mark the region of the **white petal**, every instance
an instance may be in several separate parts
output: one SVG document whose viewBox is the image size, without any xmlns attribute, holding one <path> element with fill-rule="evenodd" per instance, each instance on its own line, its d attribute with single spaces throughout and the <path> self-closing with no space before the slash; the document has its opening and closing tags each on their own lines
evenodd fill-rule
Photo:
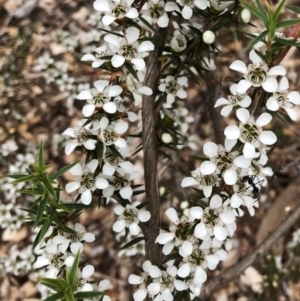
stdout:
<svg viewBox="0 0 300 301">
<path fill-rule="evenodd" d="M 229 103 L 229 101 L 227 99 L 223 98 L 219 98 L 216 102 L 215 107 L 214 105 L 215 108 L 223 105 L 228 105 Z"/>
<path fill-rule="evenodd" d="M 210 270 L 214 270 L 219 262 L 220 260 L 219 256 L 215 254 L 213 255 L 207 255 L 206 258 L 208 267 Z"/>
<path fill-rule="evenodd" d="M 103 92 L 105 88 L 109 85 L 109 81 L 107 80 L 98 80 L 94 82 L 94 85 L 98 92 L 101 93 Z"/>
<path fill-rule="evenodd" d="M 286 74 L 286 69 L 282 66 L 276 66 L 272 67 L 268 72 L 268 75 L 271 76 L 278 76 L 276 75 L 285 76 Z"/>
<path fill-rule="evenodd" d="M 224 133 L 227 139 L 231 140 L 238 139 L 240 136 L 240 130 L 238 126 L 236 125 L 230 125 L 232 126 L 227 126 L 225 129 Z"/>
<path fill-rule="evenodd" d="M 145 210 L 140 210 L 138 214 L 139 220 L 142 222 L 147 222 L 151 217 L 151 215 L 149 211 Z"/>
<path fill-rule="evenodd" d="M 199 168 L 200 172 L 204 175 L 209 175 L 213 173 L 216 169 L 216 165 L 210 161 L 206 161 L 202 162 Z"/>
<path fill-rule="evenodd" d="M 131 235 L 135 236 L 139 234 L 140 232 L 140 228 L 136 223 L 132 223 L 131 225 L 130 223 L 129 230 Z"/>
<path fill-rule="evenodd" d="M 105 280 L 100 281 L 98 287 L 99 291 L 104 291 L 108 289 L 109 289 L 109 288 L 111 284 L 109 280 L 107 279 L 103 279 Z"/>
<path fill-rule="evenodd" d="M 288 96 L 289 102 L 290 102 L 296 105 L 300 105 L 300 96 L 299 92 L 293 91 L 289 93 Z"/>
<path fill-rule="evenodd" d="M 252 85 L 252 83 L 250 81 L 243 79 L 241 80 L 240 80 L 237 86 L 237 92 L 240 94 L 245 94 L 247 91 Z"/>
<path fill-rule="evenodd" d="M 128 282 L 131 284 L 136 284 L 134 285 L 138 284 L 141 284 L 143 282 L 143 278 L 139 276 L 132 274 L 131 274 L 128 279 Z"/>
<path fill-rule="evenodd" d="M 220 226 L 215 226 L 214 229 L 214 234 L 217 239 L 221 241 L 224 241 L 226 238 L 228 233 L 226 232 L 228 231 L 224 230 L 226 229 Z"/>
<path fill-rule="evenodd" d="M 247 95 L 246 95 L 243 100 L 242 99 L 239 103 L 240 106 L 246 108 L 250 106 L 252 101 L 250 97 Z"/>
<path fill-rule="evenodd" d="M 69 193 L 73 192 L 82 186 L 81 185 L 79 182 L 71 182 L 66 185 L 66 189 L 67 193 Z"/>
<path fill-rule="evenodd" d="M 95 56 L 91 54 L 85 54 L 81 59 L 81 61 L 92 61 L 96 60 Z"/>
<path fill-rule="evenodd" d="M 232 105 L 228 105 L 228 106 L 223 107 L 220 113 L 222 116 L 227 117 L 230 113 L 231 112 L 233 107 Z"/>
<path fill-rule="evenodd" d="M 280 81 L 279 86 L 278 90 L 279 89 L 281 91 L 283 91 L 289 89 L 289 84 L 288 80 L 286 76 L 283 76 Z"/>
<path fill-rule="evenodd" d="M 95 270 L 94 266 L 90 265 L 86 265 L 82 270 L 82 277 L 86 279 L 87 278 L 88 278 L 93 275 L 93 274 Z"/>
<path fill-rule="evenodd" d="M 151 265 L 149 268 L 149 271 L 148 272 L 151 277 L 154 278 L 160 277 L 162 274 L 161 270 L 156 266 L 155 265 Z"/>
<path fill-rule="evenodd" d="M 225 138 L 225 142 L 224 144 L 226 151 L 229 151 L 227 152 L 231 151 L 231 150 L 235 145 L 237 143 L 237 139 L 229 139 Z"/>
<path fill-rule="evenodd" d="M 122 93 L 123 89 L 123 88 L 118 85 L 114 85 L 110 87 L 109 90 L 108 94 L 110 97 L 114 97 L 120 95 Z"/>
<path fill-rule="evenodd" d="M 247 109 L 243 108 L 239 108 L 236 112 L 237 118 L 244 124 L 248 122 L 246 121 L 248 121 L 250 117 L 250 113 Z"/>
<path fill-rule="evenodd" d="M 236 157 L 233 162 L 234 162 L 235 165 L 240 168 L 248 168 L 250 166 L 251 162 L 251 160 L 246 158 L 243 156 L 238 156 L 240 157 Z"/>
<path fill-rule="evenodd" d="M 127 40 L 129 44 L 132 44 L 138 40 L 140 33 L 139 29 L 135 27 L 130 27 L 126 29 L 125 34 Z"/>
<path fill-rule="evenodd" d="M 166 232 L 168 233 L 160 233 L 157 237 L 155 241 L 156 242 L 160 244 L 165 244 L 169 242 L 174 239 L 174 234 L 172 233 Z"/>
<path fill-rule="evenodd" d="M 192 243 L 188 241 L 184 241 L 182 245 L 181 245 L 179 249 L 179 253 L 182 257 L 186 257 L 190 255 L 191 253 L 192 255 L 193 249 L 193 245 Z"/>
<path fill-rule="evenodd" d="M 122 134 L 126 132 L 128 128 L 128 123 L 122 120 L 120 120 L 115 124 L 114 128 L 115 132 L 119 133 L 117 134 Z"/>
<path fill-rule="evenodd" d="M 106 26 L 108 26 L 113 23 L 116 19 L 117 18 L 109 15 L 105 15 L 102 19 L 102 23 Z"/>
<path fill-rule="evenodd" d="M 125 226 L 125 221 L 123 220 L 117 220 L 113 225 L 113 230 L 118 233 L 124 230 Z"/>
<path fill-rule="evenodd" d="M 195 206 L 197 207 L 191 207 L 189 211 L 189 213 L 193 218 L 197 219 L 201 219 L 203 215 L 203 209 L 199 206 Z"/>
<path fill-rule="evenodd" d="M 153 93 L 152 89 L 146 86 L 143 86 L 137 90 L 138 92 L 144 95 L 152 95 Z"/>
<path fill-rule="evenodd" d="M 43 256 L 39 256 L 36 261 L 33 265 L 34 268 L 37 269 L 41 268 L 42 267 L 50 264 L 52 262 L 49 259 Z"/>
<path fill-rule="evenodd" d="M 181 183 L 182 188 L 183 187 L 187 187 L 196 185 L 200 185 L 198 184 L 200 183 L 193 178 L 191 177 L 187 177 L 183 179 Z"/>
<path fill-rule="evenodd" d="M 129 19 L 134 19 L 138 17 L 139 16 L 138 12 L 136 8 L 130 8 L 126 15 L 126 17 L 131 18 Z"/>
<path fill-rule="evenodd" d="M 158 294 L 160 291 L 160 284 L 158 283 L 152 283 L 147 286 L 147 291 L 148 289 L 149 294 L 154 295 Z"/>
<path fill-rule="evenodd" d="M 162 300 L 167 301 L 173 301 L 174 299 L 174 298 L 169 288 L 166 288 L 162 293 L 162 295 L 161 293 Z"/>
<path fill-rule="evenodd" d="M 74 137 L 75 137 L 74 129 L 72 128 L 68 128 L 61 134 L 64 135 L 69 136 L 73 138 Z"/>
<path fill-rule="evenodd" d="M 70 247 L 72 253 L 75 254 L 79 252 L 81 253 L 83 249 L 83 244 L 79 242 L 73 242 Z"/>
<path fill-rule="evenodd" d="M 85 283 L 80 290 L 80 291 L 85 292 L 89 291 L 93 291 L 93 285 L 90 283 Z"/>
<path fill-rule="evenodd" d="M 195 236 L 196 237 L 200 239 L 204 238 L 207 234 L 207 230 L 204 224 L 202 223 L 198 224 L 195 228 L 194 234 Z"/>
<path fill-rule="evenodd" d="M 131 63 L 134 64 L 135 68 L 139 71 L 143 70 L 144 69 L 146 65 L 144 59 L 140 58 L 133 58 L 135 59 L 131 59 Z"/>
<path fill-rule="evenodd" d="M 241 206 L 243 203 L 243 199 L 235 193 L 235 194 L 232 195 L 231 199 L 230 204 L 233 208 L 237 208 Z"/>
<path fill-rule="evenodd" d="M 169 19 L 167 14 L 165 12 L 157 21 L 157 25 L 162 28 L 163 28 L 167 27 L 169 23 Z M 167 11 L 166 8 L 167 4 L 171 2 L 168 2 L 165 7 L 165 11 Z"/>
<path fill-rule="evenodd" d="M 180 224 L 179 223 L 179 219 L 177 213 L 177 212 L 174 208 L 170 208 L 168 209 L 167 209 L 165 213 L 167 216 L 171 221 L 173 223 L 176 225 Z"/>
<path fill-rule="evenodd" d="M 218 195 L 214 195 L 211 199 L 209 204 L 212 209 L 220 208 L 221 207 L 223 203 L 222 198 Z"/>
<path fill-rule="evenodd" d="M 173 242 L 170 242 L 166 243 L 163 247 L 162 251 L 164 255 L 169 255 L 172 251 L 174 248 L 174 244 Z"/>
<path fill-rule="evenodd" d="M 104 189 L 108 187 L 109 186 L 109 182 L 104 178 L 98 178 L 96 181 L 96 182 L 95 186 L 99 189 Z"/>
<path fill-rule="evenodd" d="M 92 99 L 93 97 L 90 91 L 91 90 L 83 90 L 85 91 L 81 91 L 76 97 L 76 99 L 83 100 Z"/>
<path fill-rule="evenodd" d="M 75 149 L 78 145 L 78 143 L 76 142 L 70 142 L 66 145 L 65 150 L 66 155 L 70 155 Z"/>
<path fill-rule="evenodd" d="M 262 86 L 265 91 L 270 93 L 272 92 L 276 92 L 278 88 L 278 84 L 276 78 L 274 77 L 268 77 L 265 82 L 262 83 Z"/>
<path fill-rule="evenodd" d="M 95 235 L 91 233 L 85 233 L 83 237 L 82 236 L 81 241 L 91 242 L 95 241 Z"/>
<path fill-rule="evenodd" d="M 213 142 L 208 142 L 203 145 L 203 151 L 205 155 L 211 158 L 217 156 L 218 152 L 218 148 L 217 144 L 216 144 Z"/>
<path fill-rule="evenodd" d="M 275 134 L 271 131 L 264 131 L 258 136 L 260 137 L 258 137 L 260 141 L 266 145 L 270 145 L 274 144 L 277 140 L 277 138 Z"/>
<path fill-rule="evenodd" d="M 86 149 L 91 150 L 95 149 L 95 142 L 97 141 L 93 140 L 90 139 L 90 140 L 85 141 L 83 144 Z"/>
<path fill-rule="evenodd" d="M 104 111 L 105 111 L 110 114 L 112 114 L 116 113 L 117 109 L 117 108 L 114 102 L 107 102 L 109 103 L 105 103 L 103 106 Z"/>
<path fill-rule="evenodd" d="M 145 289 L 141 289 L 137 290 L 133 295 L 134 299 L 134 301 L 142 301 L 146 298 L 147 294 L 147 290 Z"/>
<path fill-rule="evenodd" d="M 212 192 L 212 186 L 204 186 L 203 188 L 203 192 L 206 198 L 210 197 Z"/>
<path fill-rule="evenodd" d="M 272 116 L 268 113 L 262 113 L 255 122 L 258 127 L 262 127 L 270 123 L 272 119 Z"/>
<path fill-rule="evenodd" d="M 111 60 L 112 64 L 115 68 L 117 68 L 123 65 L 125 61 L 125 58 L 122 56 L 118 55 L 114 55 Z"/>
<path fill-rule="evenodd" d="M 220 259 L 222 261 L 226 260 L 228 256 L 227 252 L 225 250 L 221 249 L 222 250 L 218 250 L 216 253 Z"/>
<path fill-rule="evenodd" d="M 207 279 L 207 275 L 205 271 L 204 271 L 202 267 L 198 266 L 197 265 L 195 273 L 195 277 L 194 280 L 197 285 L 200 284 L 204 283 Z"/>
<path fill-rule="evenodd" d="M 121 148 L 125 148 L 127 145 L 126 141 L 122 138 L 118 138 L 114 143 L 117 147 Z"/>
<path fill-rule="evenodd" d="M 133 191 L 131 187 L 127 186 L 128 187 L 124 187 L 120 189 L 120 194 L 123 199 L 130 199 L 132 195 Z"/>
<path fill-rule="evenodd" d="M 96 0 L 93 5 L 95 10 L 98 10 L 102 12 L 109 12 L 111 11 L 108 1 L 104 0 L 105 1 L 101 0 Z"/>
<path fill-rule="evenodd" d="M 124 213 L 125 209 L 122 205 L 117 205 L 114 209 L 114 213 L 118 215 L 120 215 Z"/>
<path fill-rule="evenodd" d="M 275 97 L 271 97 L 267 100 L 266 105 L 266 106 L 269 110 L 273 111 L 277 111 L 279 108 L 280 107 L 278 102 Z"/>
<path fill-rule="evenodd" d="M 254 63 L 252 64 L 259 65 L 262 63 L 262 58 L 257 54 L 255 50 L 251 50 L 249 54 L 249 56 L 250 60 Z"/>
<path fill-rule="evenodd" d="M 223 223 L 227 224 L 232 223 L 235 221 L 235 214 L 233 210 L 227 210 L 220 214 L 220 218 L 223 222 Z"/>
<path fill-rule="evenodd" d="M 187 92 L 185 90 L 181 89 L 182 90 L 178 90 L 176 94 L 176 96 L 180 98 L 181 99 L 185 99 L 187 96 Z"/>
<path fill-rule="evenodd" d="M 134 171 L 134 167 L 132 163 L 129 161 L 123 161 L 125 162 L 120 162 L 118 165 L 123 168 L 125 172 L 129 174 L 133 172 Z"/>
<path fill-rule="evenodd" d="M 154 44 L 150 41 L 143 41 L 139 46 L 137 50 L 139 52 L 144 52 L 153 51 L 154 49 Z"/>
<path fill-rule="evenodd" d="M 193 12 L 192 8 L 186 5 L 185 5 L 182 11 L 182 17 L 187 20 L 188 20 L 192 17 L 193 13 Z"/>
<path fill-rule="evenodd" d="M 244 147 L 243 148 L 243 154 L 245 158 L 249 159 L 254 158 L 256 157 L 256 153 L 254 145 L 249 143 L 245 143 Z"/>
<path fill-rule="evenodd" d="M 95 105 L 89 104 L 88 104 L 84 106 L 82 110 L 82 112 L 85 117 L 89 117 L 90 116 L 94 113 L 95 109 Z"/>
<path fill-rule="evenodd" d="M 114 174 L 115 170 L 115 169 L 110 163 L 106 162 L 103 167 L 103 173 L 107 175 L 111 175 L 110 176 Z"/>
<path fill-rule="evenodd" d="M 237 181 L 237 174 L 235 170 L 229 169 L 230 170 L 226 170 L 223 175 L 224 180 L 227 185 L 234 185 Z"/>
<path fill-rule="evenodd" d="M 92 199 L 92 195 L 90 190 L 88 189 L 84 191 L 81 196 L 81 202 L 86 205 L 89 205 L 91 203 Z"/>
<path fill-rule="evenodd" d="M 174 281 L 174 285 L 177 291 L 182 291 L 187 289 L 187 286 L 186 285 L 183 281 L 175 279 Z"/>
<path fill-rule="evenodd" d="M 179 268 L 177 272 L 178 276 L 182 278 L 186 278 L 190 273 L 190 264 L 188 263 L 183 264 L 180 268 Z"/>
<path fill-rule="evenodd" d="M 138 118 L 136 114 L 132 112 L 128 111 L 127 113 L 128 117 L 128 120 L 131 122 L 135 122 L 137 119 Z"/>
<path fill-rule="evenodd" d="M 244 62 L 240 61 L 241 60 L 237 60 L 233 62 L 229 67 L 230 69 L 234 70 L 243 74 L 247 74 L 248 70 L 247 67 Z"/>
<path fill-rule="evenodd" d="M 294 121 L 298 119 L 298 115 L 296 111 L 294 110 L 296 109 L 290 108 L 284 108 L 288 114 L 290 118 Z"/>
</svg>

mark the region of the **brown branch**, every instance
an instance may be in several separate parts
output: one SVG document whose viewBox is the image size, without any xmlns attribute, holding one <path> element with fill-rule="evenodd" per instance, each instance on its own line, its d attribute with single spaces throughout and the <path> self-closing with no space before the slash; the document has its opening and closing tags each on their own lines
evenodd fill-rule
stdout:
<svg viewBox="0 0 300 301">
<path fill-rule="evenodd" d="M 156 137 L 156 129 L 157 113 L 155 107 L 155 99 L 156 97 L 155 92 L 157 88 L 157 83 L 160 73 L 161 64 L 158 59 L 161 54 L 161 45 L 163 40 L 166 35 L 166 29 L 161 29 L 159 33 L 163 38 L 157 37 L 159 45 L 156 45 L 156 49 L 150 53 L 147 63 L 147 68 L 146 79 L 144 84 L 152 89 L 153 94 L 149 96 L 144 96 L 142 110 L 143 134 L 144 165 L 145 175 L 146 201 L 149 202 L 148 209 L 151 214 L 151 218 L 147 225 L 145 233 L 145 244 L 147 259 L 154 263 L 159 264 L 160 260 L 160 247 L 154 242 L 159 233 L 160 219 L 160 206 L 158 182 L 157 161 L 158 155 Z"/>
<path fill-rule="evenodd" d="M 261 258 L 263 254 L 265 254 L 280 237 L 284 235 L 287 230 L 300 218 L 300 204 L 292 210 L 286 217 L 283 221 L 267 238 L 256 247 L 252 253 L 247 256 L 238 263 L 232 267 L 226 269 L 221 272 L 221 274 L 209 281 L 202 292 L 203 296 L 202 295 L 203 300 L 208 300 L 212 295 L 214 293 L 238 276 L 243 273 L 245 269 L 251 265 L 256 259 Z"/>
</svg>

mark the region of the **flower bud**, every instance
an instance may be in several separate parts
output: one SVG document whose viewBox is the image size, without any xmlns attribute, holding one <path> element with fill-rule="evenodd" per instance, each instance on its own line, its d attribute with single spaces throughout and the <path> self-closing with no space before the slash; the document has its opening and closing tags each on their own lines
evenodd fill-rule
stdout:
<svg viewBox="0 0 300 301">
<path fill-rule="evenodd" d="M 204 32 L 202 38 L 204 42 L 204 43 L 208 44 L 212 44 L 215 40 L 215 35 L 212 31 L 208 30 Z"/>
<path fill-rule="evenodd" d="M 164 133 L 161 138 L 162 138 L 162 141 L 167 144 L 171 142 L 172 140 L 172 136 L 168 133 Z"/>
<path fill-rule="evenodd" d="M 251 18 L 251 14 L 249 10 L 245 8 L 241 13 L 241 18 L 244 23 L 249 23 L 249 22 Z"/>
</svg>

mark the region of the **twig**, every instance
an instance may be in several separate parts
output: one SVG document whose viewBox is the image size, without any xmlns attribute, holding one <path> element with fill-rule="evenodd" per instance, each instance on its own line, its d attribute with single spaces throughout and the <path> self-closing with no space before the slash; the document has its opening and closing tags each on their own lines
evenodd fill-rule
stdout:
<svg viewBox="0 0 300 301">
<path fill-rule="evenodd" d="M 202 293 L 203 300 L 208 300 L 212 295 L 214 293 L 238 276 L 243 273 L 245 269 L 251 265 L 255 260 L 262 257 L 283 234 L 300 218 L 300 203 L 297 207 L 292 210 L 290 214 L 288 214 L 283 222 L 262 242 L 256 247 L 252 253 L 247 256 L 238 263 L 232 267 L 226 269 L 222 271 L 220 275 L 216 276 L 215 278 L 208 282 L 204 289 Z"/>
<path fill-rule="evenodd" d="M 155 107 L 155 92 L 151 96 L 144 96 L 143 101 L 142 113 L 143 127 L 143 143 L 144 159 L 145 181 L 146 199 L 148 203 L 148 209 L 151 213 L 151 218 L 147 225 L 145 233 L 145 246 L 148 259 L 153 263 L 159 264 L 160 260 L 160 247 L 154 242 L 159 233 L 160 221 L 160 207 L 158 182 L 157 161 L 158 155 L 156 137 L 156 129 L 157 113 Z M 161 54 L 160 48 L 163 38 L 157 37 L 159 40 L 158 46 L 149 56 L 147 64 L 147 71 L 146 75 L 145 86 L 150 87 L 154 92 L 156 89 L 157 83 L 160 73 L 161 64 L 158 59 Z M 166 37 L 166 30 L 161 28 L 160 33 L 162 37 Z"/>
</svg>

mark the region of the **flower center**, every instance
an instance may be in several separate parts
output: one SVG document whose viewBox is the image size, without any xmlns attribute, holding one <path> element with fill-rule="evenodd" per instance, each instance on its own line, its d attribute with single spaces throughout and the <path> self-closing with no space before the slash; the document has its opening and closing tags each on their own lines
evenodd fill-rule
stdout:
<svg viewBox="0 0 300 301">
<path fill-rule="evenodd" d="M 119 135 L 113 130 L 109 128 L 108 128 L 101 130 L 101 137 L 104 144 L 109 145 L 113 144 L 118 137 L 119 139 Z"/>
<path fill-rule="evenodd" d="M 230 101 L 231 105 L 236 106 L 239 102 L 243 100 L 245 96 L 245 94 L 238 94 L 236 95 L 229 95 L 228 97 L 229 103 Z"/>
<path fill-rule="evenodd" d="M 124 17 L 126 15 L 127 11 L 127 7 L 125 5 L 120 4 L 116 5 L 112 10 L 112 13 L 115 17 L 120 18 Z"/>
<path fill-rule="evenodd" d="M 217 210 L 207 207 L 204 211 L 203 218 L 202 216 L 202 221 L 206 226 L 210 228 L 213 227 L 218 224 L 219 220 L 219 212 L 218 214 Z"/>
<path fill-rule="evenodd" d="M 247 76 L 247 78 L 253 85 L 253 87 L 258 87 L 266 80 L 268 68 L 266 64 L 261 64 L 263 65 L 259 66 L 258 67 L 251 64 L 250 64 L 248 68 L 249 72 Z"/>
<path fill-rule="evenodd" d="M 120 159 L 117 154 L 116 154 L 109 149 L 107 149 L 104 156 L 104 161 L 105 161 L 109 163 L 114 166 L 118 164 L 120 161 Z"/>
<path fill-rule="evenodd" d="M 92 101 L 92 103 L 98 107 L 101 107 L 106 103 L 110 101 L 110 97 L 106 94 L 104 93 L 100 93 L 95 95 L 94 94 Z"/>
<path fill-rule="evenodd" d="M 191 265 L 195 266 L 199 266 L 204 262 L 205 258 L 205 254 L 199 249 L 195 249 L 189 257 L 188 260 Z"/>
<path fill-rule="evenodd" d="M 93 186 L 94 188 L 95 180 L 92 173 L 90 172 L 88 172 L 83 174 L 80 182 L 81 186 L 86 187 L 84 188 L 91 189 Z"/>
<path fill-rule="evenodd" d="M 54 254 L 51 259 L 51 265 L 56 268 L 60 269 L 64 264 L 66 257 L 63 253 L 56 253 L 58 254 Z"/>
<path fill-rule="evenodd" d="M 233 164 L 233 158 L 232 153 L 224 151 L 226 152 L 222 152 L 218 153 L 218 154 L 216 158 L 216 164 L 219 169 L 224 171 L 230 168 Z"/>
<path fill-rule="evenodd" d="M 138 210 L 136 209 L 131 208 L 129 209 L 125 209 L 124 214 L 123 212 L 123 217 L 126 222 L 130 224 L 138 221 Z"/>
<path fill-rule="evenodd" d="M 172 80 L 167 83 L 166 84 L 166 91 L 168 94 L 172 94 L 175 95 L 179 89 L 180 88 L 176 81 L 174 80 Z"/>
<path fill-rule="evenodd" d="M 84 143 L 85 142 L 90 139 L 91 133 L 90 131 L 86 129 L 82 129 L 82 130 L 78 132 L 74 131 L 74 133 L 76 137 L 77 138 L 75 138 L 80 145 Z"/>
<path fill-rule="evenodd" d="M 242 142 L 246 142 L 253 143 L 257 141 L 259 133 L 258 134 L 258 129 L 255 125 L 248 123 L 246 124 L 240 124 L 241 137 Z"/>
<path fill-rule="evenodd" d="M 161 276 L 161 281 L 160 281 L 162 286 L 165 288 L 172 288 L 173 286 L 174 278 L 170 275 L 166 273 L 163 273 L 162 278 Z"/>
<path fill-rule="evenodd" d="M 211 175 L 203 175 L 200 179 L 200 184 L 204 186 L 211 186 L 215 184 L 218 180 L 218 179 L 217 175 L 213 174 L 209 174 Z"/>
<path fill-rule="evenodd" d="M 114 185 L 116 189 L 120 189 L 125 187 L 128 186 L 128 182 L 129 183 L 127 179 L 124 177 L 118 176 L 117 175 L 115 180 Z"/>
<path fill-rule="evenodd" d="M 186 221 L 181 222 L 183 223 L 178 224 L 176 229 L 175 231 L 175 235 L 179 240 L 184 241 L 185 241 L 192 237 L 192 227 L 191 223 L 190 223 Z"/>
<path fill-rule="evenodd" d="M 157 19 L 159 18 L 163 15 L 165 11 L 164 12 L 164 7 L 158 4 L 153 4 L 153 5 L 149 7 L 149 11 L 150 15 L 153 19 Z"/>
<path fill-rule="evenodd" d="M 135 58 L 137 53 L 137 49 L 132 45 L 128 44 L 126 44 L 122 46 L 121 47 L 119 51 L 122 56 L 124 56 L 124 58 L 128 60 L 131 59 Z"/>
<path fill-rule="evenodd" d="M 103 57 L 106 56 L 110 55 L 109 51 L 108 50 L 104 50 L 100 52 L 95 54 L 95 57 L 98 59 Z"/>
<path fill-rule="evenodd" d="M 288 97 L 287 96 L 289 92 L 287 91 L 283 91 L 281 92 L 277 92 L 273 93 L 274 98 L 277 99 L 278 102 L 281 107 L 284 107 L 288 101 Z"/>
</svg>

